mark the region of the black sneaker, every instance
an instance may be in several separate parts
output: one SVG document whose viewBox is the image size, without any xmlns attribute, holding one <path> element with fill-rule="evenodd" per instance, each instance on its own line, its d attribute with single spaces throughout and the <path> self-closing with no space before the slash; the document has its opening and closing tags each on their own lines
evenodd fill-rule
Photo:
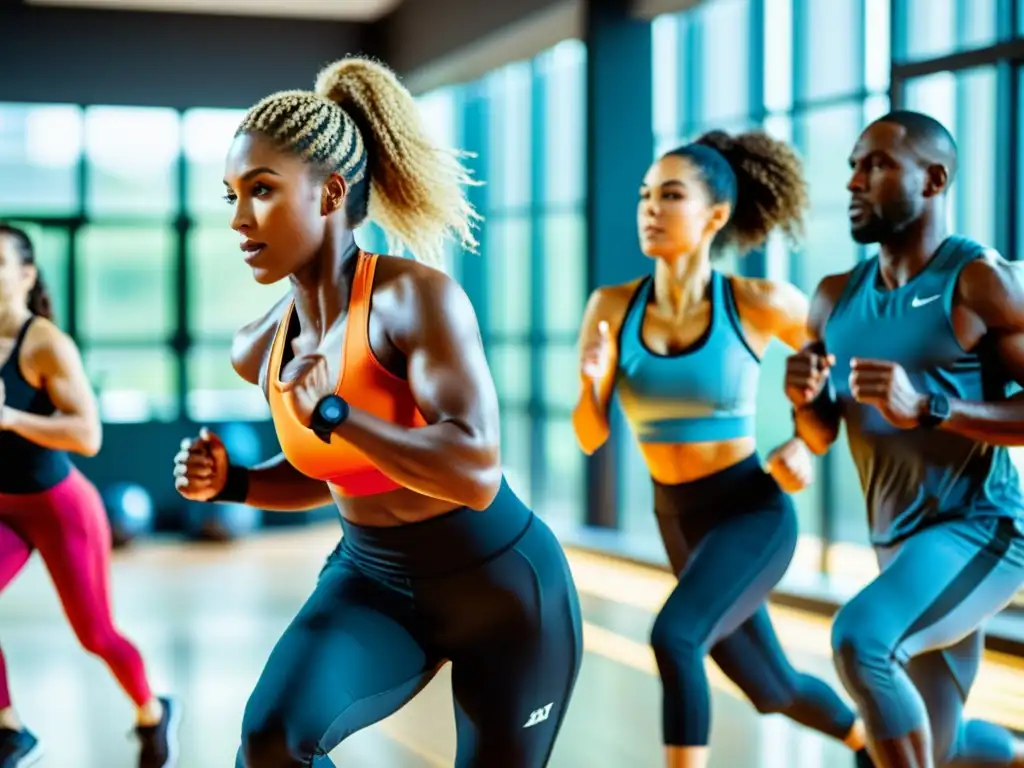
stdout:
<svg viewBox="0 0 1024 768">
<path fill-rule="evenodd" d="M 6 728 L 0 728 L 0 768 L 26 768 L 36 763 L 42 756 L 43 751 L 41 743 L 31 732 L 24 728 L 19 731 Z"/>
<path fill-rule="evenodd" d="M 151 726 L 136 726 L 135 732 L 141 744 L 138 768 L 172 768 L 177 758 L 178 746 L 178 729 L 180 721 L 180 707 L 176 701 L 168 697 L 158 697 L 164 709 L 162 717 L 158 724 Z"/>
</svg>

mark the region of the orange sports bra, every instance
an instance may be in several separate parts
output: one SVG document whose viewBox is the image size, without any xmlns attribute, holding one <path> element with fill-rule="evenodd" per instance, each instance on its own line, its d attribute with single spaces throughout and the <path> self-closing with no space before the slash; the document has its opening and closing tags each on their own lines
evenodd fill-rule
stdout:
<svg viewBox="0 0 1024 768">
<path fill-rule="evenodd" d="M 366 455 L 336 435 L 332 435 L 330 444 L 325 444 L 310 430 L 300 423 L 281 392 L 280 379 L 281 363 L 288 340 L 294 308 L 294 300 L 285 309 L 272 345 L 267 372 L 269 408 L 283 453 L 290 463 L 305 475 L 327 482 L 342 497 L 353 497 L 373 495 L 402 487 L 379 470 Z M 396 424 L 411 427 L 425 426 L 427 422 L 416 405 L 407 382 L 395 376 L 383 367 L 370 348 L 368 329 L 369 311 L 377 256 L 359 250 L 342 347 L 342 366 L 334 392 L 353 406 Z"/>
</svg>

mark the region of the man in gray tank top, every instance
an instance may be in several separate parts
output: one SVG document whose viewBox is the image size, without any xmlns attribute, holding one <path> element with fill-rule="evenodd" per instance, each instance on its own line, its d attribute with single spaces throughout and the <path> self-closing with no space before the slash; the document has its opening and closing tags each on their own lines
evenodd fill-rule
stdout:
<svg viewBox="0 0 1024 768">
<path fill-rule="evenodd" d="M 853 149 L 849 184 L 851 233 L 856 242 L 879 244 L 879 253 L 848 272 L 825 277 L 812 300 L 809 326 L 816 343 L 787 360 L 786 391 L 794 406 L 797 432 L 818 455 L 827 451 L 843 422 L 865 497 L 870 533 L 882 573 L 838 612 L 833 629 L 833 651 L 841 679 L 865 717 L 872 757 L 880 768 L 914 768 L 947 765 L 1024 766 L 1024 749 L 1005 728 L 979 721 L 963 722 L 962 710 L 983 654 L 981 623 L 1006 606 L 1024 582 L 1024 492 L 1005 446 L 1024 445 L 1024 399 L 1007 397 L 1011 382 L 1024 382 L 1024 279 L 1018 267 L 970 239 L 951 235 L 947 229 L 947 192 L 956 172 L 957 154 L 953 138 L 936 120 L 918 113 L 900 111 L 884 116 L 867 127 Z"/>
</svg>

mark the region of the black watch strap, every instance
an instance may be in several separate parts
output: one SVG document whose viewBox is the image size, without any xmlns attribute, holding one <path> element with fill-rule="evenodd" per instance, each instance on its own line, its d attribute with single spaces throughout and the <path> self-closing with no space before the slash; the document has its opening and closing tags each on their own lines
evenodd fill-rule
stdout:
<svg viewBox="0 0 1024 768">
<path fill-rule="evenodd" d="M 326 396 L 319 401 L 313 411 L 310 428 L 318 438 L 326 444 L 330 444 L 332 432 L 347 418 L 350 409 L 348 403 L 338 395 L 331 394 Z"/>
<path fill-rule="evenodd" d="M 934 429 L 940 425 L 948 419 L 950 412 L 950 406 L 948 397 L 940 393 L 936 393 L 929 396 L 927 410 L 921 421 L 921 426 L 927 429 Z"/>
</svg>

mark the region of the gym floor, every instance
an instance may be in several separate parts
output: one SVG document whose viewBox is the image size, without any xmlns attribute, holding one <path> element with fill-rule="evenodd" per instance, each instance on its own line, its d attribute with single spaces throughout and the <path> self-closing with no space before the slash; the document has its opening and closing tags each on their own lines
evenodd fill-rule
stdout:
<svg viewBox="0 0 1024 768">
<path fill-rule="evenodd" d="M 273 644 L 311 588 L 324 559 L 337 541 L 336 523 L 296 531 L 268 533 L 228 546 L 165 542 L 142 544 L 116 554 L 113 577 L 115 610 L 121 627 L 143 650 L 155 687 L 178 695 L 185 704 L 179 768 L 227 768 L 234 765 L 242 708 Z M 660 687 L 646 639 L 654 614 L 673 585 L 669 574 L 578 551 L 568 553 L 584 604 L 586 659 L 551 767 L 660 766 Z M 0 599 L 0 633 L 16 705 L 27 724 L 46 742 L 46 753 L 39 768 L 133 768 L 132 710 L 104 666 L 79 648 L 38 557 Z M 841 768 L 853 762 L 843 747 L 777 717 L 760 717 L 713 665 L 709 664 L 714 696 L 712 768 Z M 452 765 L 455 739 L 446 669 L 405 710 L 348 740 L 332 756 L 346 768 L 444 768 Z M 989 653 L 969 708 L 969 714 L 1024 728 L 1024 660 Z M 779 633 L 797 666 L 836 682 L 828 652 L 829 622 L 821 617 L 781 608 L 772 609 Z"/>
</svg>

